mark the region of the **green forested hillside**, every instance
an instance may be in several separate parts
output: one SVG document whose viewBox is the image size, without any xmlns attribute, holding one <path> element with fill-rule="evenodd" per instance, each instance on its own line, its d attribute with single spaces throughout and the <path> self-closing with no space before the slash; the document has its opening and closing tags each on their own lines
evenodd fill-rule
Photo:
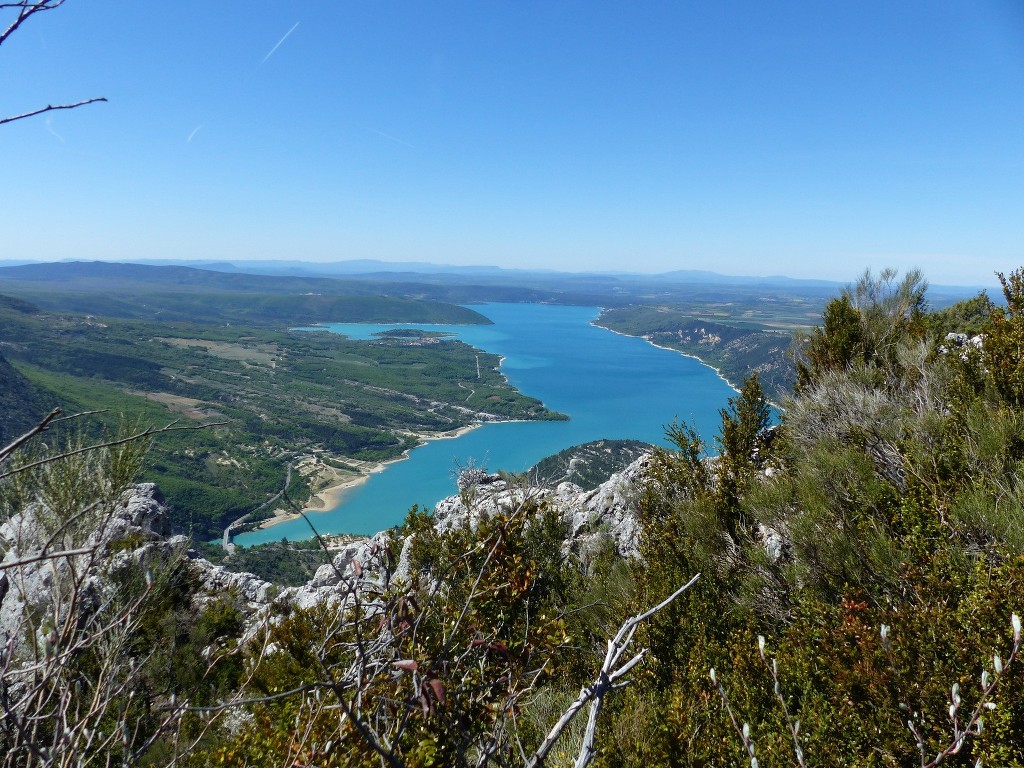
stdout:
<svg viewBox="0 0 1024 768">
<path fill-rule="evenodd" d="M 92 418 L 93 430 L 115 429 L 123 417 L 130 424 L 162 425 L 177 419 L 187 424 L 218 423 L 222 425 L 205 431 L 168 435 L 155 445 L 147 461 L 145 478 L 158 481 L 175 508 L 175 524 L 199 537 L 215 536 L 229 521 L 258 506 L 283 487 L 287 466 L 301 455 L 315 451 L 369 462 L 392 458 L 418 443 L 416 434 L 459 428 L 481 418 L 551 418 L 556 416 L 509 386 L 497 369 L 499 360 L 456 341 L 441 340 L 428 344 L 398 338 L 356 343 L 334 334 L 280 330 L 203 322 L 158 322 L 46 312 L 15 299 L 0 304 L 0 343 L 19 374 L 6 378 L 1 391 L 22 401 L 26 386 L 39 395 L 15 411 L 31 421 L 43 415 L 34 402 L 60 404 L 67 411 L 105 410 Z M 303 478 L 295 476 L 292 494 L 301 501 L 309 494 Z M 196 293 L 194 301 L 216 307 L 222 296 Z"/>
<path fill-rule="evenodd" d="M 14 347 L 9 335 L 0 331 L 0 448 L 36 425 L 56 403 L 50 394 L 39 390 L 2 355 L 5 350 L 9 351 Z M 38 312 L 38 308 L 31 304 L 11 297 L 0 295 L 0 317 L 4 318 L 5 325 L 24 327 L 31 326 L 31 321 L 25 320 L 24 324 L 16 319 L 20 316 L 30 316 Z"/>
<path fill-rule="evenodd" d="M 31 428 L 47 413 L 48 407 L 54 402 L 45 394 L 36 389 L 28 379 L 0 355 L 0 447 L 5 445 Z"/>
<path fill-rule="evenodd" d="M 621 471 L 638 458 L 652 450 L 653 446 L 638 440 L 600 440 L 567 448 L 543 459 L 524 473 L 527 481 L 533 484 L 553 487 L 562 482 L 570 482 L 586 490 L 591 490 L 608 480 L 611 475 Z"/>
</svg>

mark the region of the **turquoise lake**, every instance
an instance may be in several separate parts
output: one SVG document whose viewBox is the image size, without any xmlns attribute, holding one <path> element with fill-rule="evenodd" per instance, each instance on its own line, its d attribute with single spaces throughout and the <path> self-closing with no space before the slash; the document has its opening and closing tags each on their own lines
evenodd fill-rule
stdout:
<svg viewBox="0 0 1024 768">
<path fill-rule="evenodd" d="M 694 359 L 652 345 L 642 339 L 620 335 L 592 325 L 600 308 L 529 304 L 490 304 L 472 307 L 494 321 L 490 326 L 332 324 L 324 327 L 357 339 L 370 339 L 375 332 L 398 327 L 414 327 L 451 333 L 472 346 L 503 356 L 501 370 L 517 389 L 570 416 L 570 421 L 489 423 L 455 439 L 433 440 L 411 451 L 408 459 L 394 463 L 345 494 L 337 508 L 307 514 L 320 533 L 370 534 L 401 523 L 413 503 L 432 508 L 437 501 L 456 492 L 454 470 L 471 462 L 491 470 L 524 471 L 543 458 L 565 448 L 598 439 L 637 439 L 665 445 L 664 426 L 675 418 L 695 425 L 707 442 L 712 442 L 720 421 L 718 412 L 735 393 L 711 368 Z M 245 546 L 288 538 L 296 541 L 312 537 L 309 526 L 300 519 L 234 537 L 237 543 Z"/>
</svg>

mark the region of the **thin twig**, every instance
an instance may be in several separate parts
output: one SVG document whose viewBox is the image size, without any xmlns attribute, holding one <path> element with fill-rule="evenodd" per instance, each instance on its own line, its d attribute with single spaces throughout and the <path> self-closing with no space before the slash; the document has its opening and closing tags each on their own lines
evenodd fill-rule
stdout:
<svg viewBox="0 0 1024 768">
<path fill-rule="evenodd" d="M 16 468 L 0 474 L 0 480 L 36 467 L 92 451 L 124 444 L 155 435 L 176 431 L 190 431 L 225 425 L 229 422 L 217 422 L 195 425 L 177 426 L 177 420 L 164 427 L 158 428 L 149 427 L 142 431 L 129 436 L 102 443 L 95 444 L 47 457 Z"/>
<path fill-rule="evenodd" d="M 95 547 L 89 547 L 87 548 L 57 551 L 48 553 L 43 552 L 33 556 L 20 559 L 15 561 L 0 563 L 0 571 L 23 566 L 33 563 L 54 559 L 94 553 Z"/>
<path fill-rule="evenodd" d="M 5 447 L 0 450 L 0 462 L 4 461 L 5 459 L 22 445 L 36 435 L 46 430 L 51 422 L 62 413 L 62 409 L 56 408 L 40 422 L 37 425 Z"/>
</svg>

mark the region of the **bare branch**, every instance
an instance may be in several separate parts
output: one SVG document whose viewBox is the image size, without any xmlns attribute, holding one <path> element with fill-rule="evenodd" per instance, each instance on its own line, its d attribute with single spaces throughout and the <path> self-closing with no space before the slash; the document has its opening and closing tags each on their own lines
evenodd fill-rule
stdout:
<svg viewBox="0 0 1024 768">
<path fill-rule="evenodd" d="M 27 20 L 38 13 L 59 8 L 64 4 L 65 0 L 21 0 L 17 2 L 0 2 L 0 12 L 17 9 L 12 20 L 0 35 L 0 47 L 4 44 Z M 45 107 L 17 115 L 0 118 L 0 125 L 2 125 L 57 110 L 72 109 L 94 103 L 108 101 L 103 96 L 68 104 L 50 104 Z"/>
<path fill-rule="evenodd" d="M 582 690 L 576 700 L 568 707 L 526 764 L 525 768 L 540 768 L 551 750 L 574 717 L 589 702 L 591 706 L 587 727 L 579 754 L 575 763 L 575 768 L 585 768 L 592 760 L 595 754 L 594 743 L 597 719 L 605 694 L 610 690 L 623 684 L 617 682 L 639 662 L 645 652 L 641 651 L 627 662 L 615 668 L 630 643 L 639 624 L 667 606 L 693 585 L 699 577 L 698 573 L 667 598 L 652 608 L 625 621 L 613 639 L 609 641 L 607 653 L 600 672 L 594 682 Z"/>
<path fill-rule="evenodd" d="M 99 414 L 108 413 L 110 409 L 95 409 L 97 410 L 83 411 L 62 416 L 54 421 L 54 423 L 59 423 L 73 420 L 87 416 L 90 416 Z"/>
<path fill-rule="evenodd" d="M 320 688 L 331 689 L 331 683 L 321 681 L 302 685 L 285 691 L 260 697 L 240 698 L 235 698 L 219 704 L 207 706 L 186 706 L 187 711 L 196 713 L 207 712 L 217 712 L 239 708 L 243 706 L 261 703 L 266 703 L 279 700 Z"/>
<path fill-rule="evenodd" d="M 3 45 L 6 41 L 24 22 L 37 13 L 48 10 L 52 10 L 61 6 L 66 0 L 39 0 L 35 3 L 28 0 L 23 0 L 19 2 L 0 3 L 0 10 L 11 8 L 16 8 L 20 9 L 14 21 L 0 35 L 0 45 Z"/>
<path fill-rule="evenodd" d="M 94 547 L 58 551 L 50 552 L 42 552 L 36 555 L 10 562 L 0 563 L 0 571 L 15 568 L 42 561 L 70 557 L 80 555 L 90 554 L 94 552 Z"/>
<path fill-rule="evenodd" d="M 15 121 L 32 117 L 49 112 L 59 110 L 72 109 L 94 103 L 109 101 L 104 97 L 97 97 L 70 104 L 56 105 L 51 105 L 25 113 L 0 119 L 0 125 L 10 123 Z"/>
<path fill-rule="evenodd" d="M 952 687 L 949 713 L 952 729 L 952 739 L 932 760 L 927 761 L 923 738 L 911 720 L 906 721 L 908 728 L 915 738 L 921 757 L 921 768 L 935 768 L 944 763 L 947 757 L 959 754 L 970 737 L 980 735 L 982 731 L 982 715 L 985 710 L 996 707 L 991 700 L 1006 670 L 1016 659 L 1024 641 L 1019 617 L 1014 613 L 1011 618 L 1013 630 L 1013 642 L 1009 656 L 1004 663 L 997 654 L 993 657 L 994 669 L 991 675 L 984 670 L 981 679 L 981 696 L 975 708 L 970 712 L 966 721 L 962 723 L 959 718 L 961 703 L 959 684 Z"/>
<path fill-rule="evenodd" d="M 800 768 L 806 768 L 804 755 L 799 736 L 799 721 L 794 719 L 791 715 L 781 688 L 781 683 L 778 673 L 778 661 L 774 658 L 770 660 L 765 651 L 765 640 L 764 636 L 758 636 L 758 649 L 761 658 L 773 680 L 773 690 L 776 698 L 779 702 L 788 727 L 793 745 L 794 755 Z"/>
<path fill-rule="evenodd" d="M 41 421 L 40 423 L 5 447 L 0 450 L 0 463 L 4 460 L 22 445 L 36 435 L 46 430 L 51 422 L 62 413 L 62 409 L 56 408 Z"/>
<path fill-rule="evenodd" d="M 0 480 L 21 472 L 56 461 L 104 448 L 112 447 L 132 442 L 147 437 L 174 431 L 186 431 L 197 430 L 226 425 L 228 422 L 217 422 L 195 425 L 177 426 L 177 420 L 164 427 L 158 428 L 148 427 L 144 430 L 125 437 L 72 450 L 61 454 L 53 455 L 0 474 Z"/>
</svg>

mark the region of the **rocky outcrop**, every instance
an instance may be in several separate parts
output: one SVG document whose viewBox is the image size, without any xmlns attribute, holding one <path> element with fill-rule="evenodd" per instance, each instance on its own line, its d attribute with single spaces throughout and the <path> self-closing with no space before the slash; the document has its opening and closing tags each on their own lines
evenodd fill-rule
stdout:
<svg viewBox="0 0 1024 768">
<path fill-rule="evenodd" d="M 638 554 L 639 528 L 632 503 L 642 479 L 650 468 L 651 456 L 647 454 L 636 460 L 623 471 L 614 475 L 593 490 L 585 490 L 572 483 L 564 482 L 553 488 L 523 484 L 495 475 L 477 473 L 467 482 L 460 482 L 461 492 L 438 503 L 434 511 L 435 528 L 442 532 L 465 526 L 475 527 L 482 516 L 517 507 L 529 502 L 543 503 L 560 511 L 570 530 L 565 547 L 582 555 L 593 551 L 603 539 L 610 539 L 619 555 L 632 558 Z"/>
<path fill-rule="evenodd" d="M 132 485 L 110 509 L 103 505 L 87 506 L 84 511 L 67 520 L 58 519 L 43 503 L 33 503 L 0 525 L 0 643 L 30 641 L 30 627 L 38 635 L 48 626 L 60 625 L 73 610 L 84 616 L 115 597 L 117 578 L 129 563 L 139 564 L 145 569 L 157 559 L 163 560 L 176 545 L 170 534 L 166 504 L 153 484 Z"/>
<path fill-rule="evenodd" d="M 281 588 L 248 573 L 237 573 L 209 562 L 190 549 L 188 537 L 172 535 L 168 507 L 154 484 L 133 486 L 75 542 L 58 547 L 45 511 L 36 503 L 0 526 L 0 552 L 4 568 L 0 574 L 0 642 L 25 635 L 29 616 L 59 610 L 63 600 L 60 590 L 69 582 L 78 581 L 78 611 L 100 604 L 111 592 L 115 574 L 133 567 L 137 573 L 177 558 L 188 561 L 198 586 L 192 598 L 199 604 L 232 594 L 254 628 L 275 604 L 304 608 L 346 600 L 351 584 L 357 580 L 371 592 L 381 592 L 395 582 L 408 580 L 410 540 L 394 543 L 388 531 L 346 545 L 302 587 Z M 591 491 L 565 481 L 553 489 L 526 485 L 477 470 L 460 478 L 460 493 L 440 502 L 434 510 L 434 524 L 439 533 L 463 526 L 475 526 L 483 516 L 533 500 L 560 510 L 569 532 L 565 548 L 584 557 L 609 539 L 618 553 L 629 558 L 637 556 L 639 529 L 631 504 L 640 481 L 651 464 L 646 455 Z M 49 557 L 59 549 L 74 550 L 73 554 Z"/>
<path fill-rule="evenodd" d="M 372 592 L 384 592 L 396 578 L 390 553 L 390 533 L 382 532 L 372 537 L 347 544 L 337 551 L 329 564 L 322 565 L 307 584 L 282 590 L 281 599 L 296 607 L 307 608 L 325 602 L 336 603 L 344 599 L 349 587 L 358 580 L 362 586 Z"/>
<path fill-rule="evenodd" d="M 569 532 L 564 547 L 584 557 L 609 539 L 620 556 L 635 557 L 638 553 L 639 527 L 634 511 L 634 498 L 651 464 L 651 456 L 646 454 L 593 490 L 585 490 L 567 481 L 554 488 L 527 485 L 475 469 L 463 473 L 459 480 L 460 493 L 437 503 L 433 517 L 435 529 L 441 533 L 465 526 L 475 527 L 482 517 L 532 501 L 545 504 L 561 511 Z M 395 583 L 408 580 L 411 539 L 392 543 L 392 532 L 381 532 L 374 536 L 347 544 L 335 553 L 331 563 L 321 566 L 311 580 L 303 586 L 278 589 L 250 574 L 233 573 L 195 556 L 193 560 L 205 592 L 211 596 L 231 589 L 245 601 L 254 616 L 275 601 L 300 608 L 307 608 L 327 602 L 336 604 L 345 598 L 349 585 L 357 579 L 372 591 L 382 591 Z M 401 553 L 393 560 L 391 552 Z"/>
</svg>

